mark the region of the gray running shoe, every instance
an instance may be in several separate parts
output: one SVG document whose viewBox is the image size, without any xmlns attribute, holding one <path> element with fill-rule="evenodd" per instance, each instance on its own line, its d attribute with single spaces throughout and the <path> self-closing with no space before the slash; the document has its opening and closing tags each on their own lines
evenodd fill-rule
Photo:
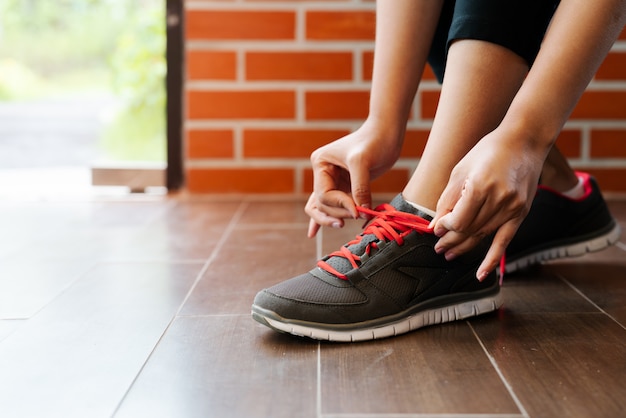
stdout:
<svg viewBox="0 0 626 418">
<path fill-rule="evenodd" d="M 451 261 L 435 253 L 434 246 L 438 239 L 428 227 L 429 220 L 398 195 L 391 203 L 379 206 L 376 210 L 358 209 L 374 217 L 362 233 L 337 251 L 320 260 L 317 267 L 306 273 L 259 292 L 252 307 L 252 315 L 255 320 L 277 331 L 315 339 L 346 342 L 377 339 L 402 334 L 424 326 L 462 319 L 495 310 L 501 306 L 500 284 L 494 271 L 481 283 L 476 278 L 476 271 L 487 251 L 490 242 L 484 243 L 470 252 Z"/>
<path fill-rule="evenodd" d="M 585 195 L 579 199 L 571 199 L 545 186 L 539 186 L 530 210 L 507 249 L 505 270 L 507 274 L 534 264 L 549 260 L 577 256 L 604 249 L 618 241 L 621 233 L 620 226 L 611 215 L 595 179 L 587 173 L 577 172 L 578 176 L 584 180 Z"/>
</svg>

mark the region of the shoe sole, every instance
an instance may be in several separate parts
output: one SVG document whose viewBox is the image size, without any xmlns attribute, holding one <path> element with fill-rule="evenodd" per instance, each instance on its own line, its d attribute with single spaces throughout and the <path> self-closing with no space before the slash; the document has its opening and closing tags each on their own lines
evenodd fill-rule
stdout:
<svg viewBox="0 0 626 418">
<path fill-rule="evenodd" d="M 521 269 L 546 261 L 564 258 L 578 257 L 588 253 L 599 251 L 615 244 L 619 240 L 621 233 L 621 229 L 618 223 L 607 233 L 587 240 L 581 241 L 571 244 L 553 247 L 549 248 L 524 256 L 505 265 L 505 274 L 514 272 Z"/>
<path fill-rule="evenodd" d="M 338 342 L 350 342 L 365 341 L 390 337 L 400 335 L 427 326 L 464 319 L 497 310 L 503 303 L 502 297 L 499 291 L 495 294 L 478 299 L 441 307 L 429 309 L 409 314 L 405 316 L 401 313 L 390 317 L 389 322 L 385 323 L 385 319 L 376 320 L 376 325 L 371 325 L 372 321 L 360 323 L 334 326 L 326 324 L 320 324 L 302 321 L 291 321 L 280 316 L 273 312 L 254 305 L 252 307 L 252 317 L 262 324 L 282 333 L 286 333 L 301 337 L 306 337 L 319 340 Z"/>
</svg>

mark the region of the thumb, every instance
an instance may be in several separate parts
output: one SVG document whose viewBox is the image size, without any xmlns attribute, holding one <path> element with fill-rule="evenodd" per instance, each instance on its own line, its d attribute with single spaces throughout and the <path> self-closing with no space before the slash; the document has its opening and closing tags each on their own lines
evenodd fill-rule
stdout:
<svg viewBox="0 0 626 418">
<path fill-rule="evenodd" d="M 439 198 L 436 207 L 436 214 L 429 226 L 431 228 L 436 228 L 438 225 L 441 229 L 446 228 L 440 224 L 440 220 L 450 214 L 464 194 L 464 184 L 459 185 L 449 181 Z M 446 231 L 439 230 L 440 234 Z"/>
<path fill-rule="evenodd" d="M 372 200 L 370 186 L 370 175 L 368 169 L 362 166 L 349 167 L 350 175 L 352 196 L 355 203 L 357 205 L 369 208 L 372 208 Z"/>
</svg>

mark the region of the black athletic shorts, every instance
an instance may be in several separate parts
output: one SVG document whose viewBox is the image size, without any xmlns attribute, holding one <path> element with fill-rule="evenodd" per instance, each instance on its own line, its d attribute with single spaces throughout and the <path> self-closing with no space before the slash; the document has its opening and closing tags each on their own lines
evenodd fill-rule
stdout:
<svg viewBox="0 0 626 418">
<path fill-rule="evenodd" d="M 560 0 L 445 0 L 443 8 L 430 51 L 428 61 L 439 81 L 442 81 L 445 68 L 448 49 L 452 41 L 460 39 L 471 39 L 487 41 L 506 47 L 523 58 L 531 66 L 535 59 L 548 26 Z"/>
</svg>

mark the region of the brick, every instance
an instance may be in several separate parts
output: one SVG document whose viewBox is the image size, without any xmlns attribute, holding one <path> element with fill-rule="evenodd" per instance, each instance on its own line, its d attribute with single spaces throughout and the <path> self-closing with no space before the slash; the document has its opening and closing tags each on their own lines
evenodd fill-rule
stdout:
<svg viewBox="0 0 626 418">
<path fill-rule="evenodd" d="M 408 181 L 410 174 L 409 170 L 400 168 L 393 168 L 378 178 L 371 182 L 371 189 L 372 193 L 398 193 L 402 191 Z M 303 192 L 309 194 L 313 191 L 313 174 L 311 169 L 306 169 L 303 174 Z"/>
<path fill-rule="evenodd" d="M 424 71 L 422 75 L 422 79 L 425 80 L 433 81 L 437 81 L 437 79 L 430 65 L 426 65 L 424 69 Z"/>
<path fill-rule="evenodd" d="M 605 130 L 595 129 L 591 131 L 591 141 L 590 156 L 593 158 L 626 158 L 626 129 L 619 130 L 617 129 L 609 129 Z"/>
<path fill-rule="evenodd" d="M 417 158 L 421 157 L 424 148 L 428 139 L 429 134 L 429 130 L 407 130 L 404 141 L 403 146 L 400 157 L 403 158 Z"/>
<path fill-rule="evenodd" d="M 312 40 L 374 40 L 375 34 L 375 11 L 353 11 L 308 11 L 306 15 L 306 38 Z"/>
<path fill-rule="evenodd" d="M 556 144 L 558 148 L 565 157 L 570 158 L 579 158 L 581 155 L 581 141 L 582 139 L 581 132 L 577 130 L 563 130 L 559 135 L 556 140 Z"/>
<path fill-rule="evenodd" d="M 438 104 L 440 95 L 440 91 L 423 91 L 418 93 L 420 104 L 421 113 L 420 115 L 421 119 L 434 119 Z"/>
<path fill-rule="evenodd" d="M 612 52 L 607 56 L 595 75 L 596 80 L 626 80 L 626 53 L 622 53 Z"/>
<path fill-rule="evenodd" d="M 190 40 L 208 39 L 213 40 L 286 40 L 295 38 L 295 12 L 289 11 L 240 11 L 218 10 L 213 11 L 197 10 L 188 10 L 186 16 L 186 38 Z"/>
<path fill-rule="evenodd" d="M 603 120 L 612 119 L 626 119 L 626 92 L 622 91 L 586 91 L 574 110 L 571 116 L 574 119 L 599 119 Z"/>
<path fill-rule="evenodd" d="M 309 158 L 311 153 L 316 149 L 337 139 L 348 134 L 348 130 L 320 130 L 312 129 L 280 130 L 245 130 L 243 134 L 244 148 L 243 152 L 245 158 Z"/>
<path fill-rule="evenodd" d="M 306 116 L 306 120 L 339 120 L 364 119 L 367 117 L 369 108 L 369 91 L 327 91 L 325 92 L 307 92 L 305 96 Z"/>
<path fill-rule="evenodd" d="M 352 80 L 352 53 L 348 52 L 251 52 L 246 55 L 246 78 L 250 80 L 304 80 L 319 81 Z"/>
<path fill-rule="evenodd" d="M 232 80 L 236 79 L 236 56 L 235 52 L 229 51 L 203 51 L 195 50 L 193 51 L 188 51 L 186 64 L 187 74 L 189 80 L 211 79 L 216 80 Z"/>
<path fill-rule="evenodd" d="M 294 170 L 289 168 L 198 168 L 187 169 L 187 175 L 186 182 L 188 190 L 193 193 L 294 193 Z"/>
<path fill-rule="evenodd" d="M 192 130 L 187 132 L 187 158 L 191 159 L 214 158 L 233 158 L 234 154 L 233 137 L 233 132 L 230 130 Z"/>
<path fill-rule="evenodd" d="M 621 193 L 626 192 L 626 167 L 620 168 L 587 168 L 581 167 L 580 169 L 591 174 L 596 178 L 603 193 L 610 192 L 616 192 Z"/>
<path fill-rule="evenodd" d="M 291 91 L 189 91 L 187 95 L 188 118 L 193 119 L 276 119 L 295 118 L 295 93 Z"/>
</svg>

